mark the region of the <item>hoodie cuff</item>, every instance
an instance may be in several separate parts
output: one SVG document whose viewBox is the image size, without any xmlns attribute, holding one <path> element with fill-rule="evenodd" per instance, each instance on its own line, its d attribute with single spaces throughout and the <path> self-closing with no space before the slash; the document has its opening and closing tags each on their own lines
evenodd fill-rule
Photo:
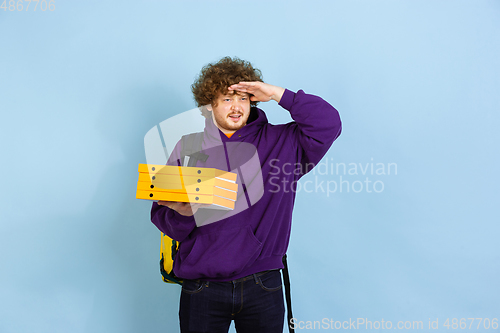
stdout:
<svg viewBox="0 0 500 333">
<path fill-rule="evenodd" d="M 187 216 L 179 214 L 178 212 L 172 209 L 174 216 L 175 219 L 179 222 L 195 222 L 194 216 Z"/>
<path fill-rule="evenodd" d="M 295 95 L 295 93 L 287 89 L 285 89 L 285 91 L 282 96 L 280 101 L 278 104 L 287 110 L 290 111 L 290 110 L 292 106 Z"/>
</svg>

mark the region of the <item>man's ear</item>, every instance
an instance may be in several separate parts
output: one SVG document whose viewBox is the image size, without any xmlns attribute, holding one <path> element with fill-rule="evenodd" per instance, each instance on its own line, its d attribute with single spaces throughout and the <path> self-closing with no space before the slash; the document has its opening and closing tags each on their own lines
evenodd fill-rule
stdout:
<svg viewBox="0 0 500 333">
<path fill-rule="evenodd" d="M 212 105 L 211 104 L 207 104 L 209 105 L 206 105 L 206 109 L 211 112 L 212 111 L 213 111 Z"/>
</svg>

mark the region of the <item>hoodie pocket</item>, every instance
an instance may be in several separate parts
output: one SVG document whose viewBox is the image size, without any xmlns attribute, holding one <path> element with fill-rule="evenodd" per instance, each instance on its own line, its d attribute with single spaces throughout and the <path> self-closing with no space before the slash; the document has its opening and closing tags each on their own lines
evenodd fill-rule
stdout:
<svg viewBox="0 0 500 333">
<path fill-rule="evenodd" d="M 212 233 L 199 235 L 194 239 L 194 243 L 190 251 L 183 256 L 182 249 L 180 255 L 176 260 L 180 259 L 178 263 L 176 274 L 186 279 L 213 278 L 229 278 L 239 273 L 256 259 L 260 253 L 263 244 L 255 237 L 249 226 L 244 228 L 229 230 L 225 230 Z"/>
</svg>

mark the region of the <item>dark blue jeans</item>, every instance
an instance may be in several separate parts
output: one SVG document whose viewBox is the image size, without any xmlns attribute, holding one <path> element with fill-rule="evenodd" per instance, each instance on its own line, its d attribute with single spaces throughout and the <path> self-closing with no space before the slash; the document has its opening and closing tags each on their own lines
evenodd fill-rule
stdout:
<svg viewBox="0 0 500 333">
<path fill-rule="evenodd" d="M 182 288 L 179 310 L 181 333 L 227 333 L 233 319 L 235 323 L 235 328 L 238 333 L 282 333 L 284 321 L 284 305 L 280 270 L 272 270 L 255 274 L 236 280 L 228 282 L 212 282 L 196 280 L 184 280 Z"/>
</svg>

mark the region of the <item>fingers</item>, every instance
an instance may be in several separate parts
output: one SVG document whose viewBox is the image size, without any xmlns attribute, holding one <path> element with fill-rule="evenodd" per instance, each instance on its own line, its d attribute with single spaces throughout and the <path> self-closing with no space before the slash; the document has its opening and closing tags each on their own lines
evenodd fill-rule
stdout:
<svg viewBox="0 0 500 333">
<path fill-rule="evenodd" d="M 197 203 L 182 202 L 168 201 L 158 201 L 157 204 L 159 205 L 168 207 L 175 210 L 182 209 L 180 210 L 191 209 L 195 209 L 202 208 L 208 206 L 207 204 Z"/>
<path fill-rule="evenodd" d="M 205 204 L 197 203 L 182 202 L 174 201 L 157 201 L 157 204 L 160 205 L 167 206 L 176 204 L 183 205 L 193 205 L 191 206 L 199 205 L 203 205 Z"/>
<path fill-rule="evenodd" d="M 231 85 L 228 89 L 233 90 L 240 92 L 247 93 L 250 95 L 250 100 L 254 102 L 266 102 L 270 100 L 272 96 L 272 91 L 270 88 L 273 86 L 258 81 L 253 82 L 240 82 L 236 84 Z"/>
<path fill-rule="evenodd" d="M 235 90 L 243 92 L 253 92 L 260 88 L 260 86 L 262 83 L 263 82 L 240 82 L 236 84 L 234 84 L 227 88 L 230 90 Z"/>
<path fill-rule="evenodd" d="M 194 209 L 195 208 L 199 209 L 197 208 L 203 208 L 211 206 L 208 204 L 198 203 L 194 203 L 192 205 L 191 203 L 191 207 Z"/>
<path fill-rule="evenodd" d="M 262 83 L 257 81 L 253 82 L 249 82 L 241 81 L 238 83 L 234 84 L 229 87 L 229 89 L 232 89 L 236 87 L 242 88 L 245 87 L 253 87 L 260 83 Z"/>
<path fill-rule="evenodd" d="M 188 205 L 189 203 L 180 202 L 170 201 L 158 201 L 157 204 L 163 206 L 165 206 L 169 208 L 177 211 L 181 209 L 185 209 L 186 204 Z"/>
</svg>

